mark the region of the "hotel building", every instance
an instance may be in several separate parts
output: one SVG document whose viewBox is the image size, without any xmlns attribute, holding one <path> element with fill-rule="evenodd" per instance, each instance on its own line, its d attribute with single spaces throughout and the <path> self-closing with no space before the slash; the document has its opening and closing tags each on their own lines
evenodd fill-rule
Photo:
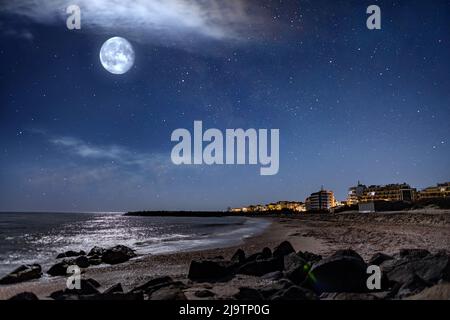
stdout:
<svg viewBox="0 0 450 320">
<path fill-rule="evenodd" d="M 323 189 L 318 192 L 312 193 L 310 197 L 309 197 L 305 200 L 306 208 L 308 211 L 312 211 L 329 210 L 334 207 L 336 202 L 335 200 L 334 193 L 331 191 L 325 190 Z"/>
</svg>

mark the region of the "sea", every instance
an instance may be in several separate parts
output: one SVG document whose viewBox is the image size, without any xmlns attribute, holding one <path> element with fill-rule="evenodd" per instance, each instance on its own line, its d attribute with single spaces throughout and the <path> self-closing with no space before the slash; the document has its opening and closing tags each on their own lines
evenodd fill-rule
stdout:
<svg viewBox="0 0 450 320">
<path fill-rule="evenodd" d="M 87 252 L 94 246 L 109 247 L 120 244 L 128 246 L 136 250 L 137 254 L 156 254 L 200 250 L 238 245 L 246 238 L 262 233 L 271 223 L 267 220 L 259 218 L 235 217 L 148 217 L 126 216 L 122 213 L 12 213 L 2 212 L 0 216 L 0 278 L 22 264 L 40 263 L 44 269 L 55 263 L 57 254 L 70 250 L 83 250 Z"/>
</svg>

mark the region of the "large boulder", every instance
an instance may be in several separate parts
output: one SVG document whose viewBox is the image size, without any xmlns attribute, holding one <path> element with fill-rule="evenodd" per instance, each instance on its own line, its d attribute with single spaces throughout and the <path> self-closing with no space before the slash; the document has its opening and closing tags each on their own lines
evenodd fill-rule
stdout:
<svg viewBox="0 0 450 320">
<path fill-rule="evenodd" d="M 42 269 L 40 265 L 38 264 L 33 264 L 31 265 L 23 265 L 17 268 L 13 271 L 7 275 L 0 279 L 0 284 L 12 284 L 26 281 L 34 279 L 40 278 L 42 274 Z"/>
<path fill-rule="evenodd" d="M 63 253 L 58 254 L 56 258 L 58 259 L 63 258 L 73 257 L 82 256 L 86 255 L 86 252 L 82 250 L 78 251 L 79 252 L 70 250 Z"/>
<path fill-rule="evenodd" d="M 50 297 L 55 300 L 92 300 L 100 296 L 100 293 L 92 281 L 81 279 L 80 284 L 80 289 L 67 289 L 57 291 L 50 294 Z"/>
<path fill-rule="evenodd" d="M 277 271 L 282 271 L 284 268 L 284 262 L 282 258 L 271 258 L 269 259 L 257 260 L 249 262 L 239 267 L 236 272 L 239 274 L 242 274 L 256 276 L 260 276 Z"/>
<path fill-rule="evenodd" d="M 30 292 L 22 292 L 8 299 L 8 300 L 17 301 L 32 301 L 39 300 L 37 296 L 34 293 Z"/>
<path fill-rule="evenodd" d="M 200 260 L 202 261 L 192 260 L 190 266 L 188 276 L 188 278 L 194 281 L 219 281 L 232 275 L 233 271 L 232 265 L 230 262 L 219 260 Z"/>
<path fill-rule="evenodd" d="M 245 252 L 242 249 L 238 249 L 234 255 L 232 256 L 231 261 L 231 262 L 240 264 L 245 262 L 246 258 Z"/>
<path fill-rule="evenodd" d="M 294 252 L 284 257 L 285 276 L 294 283 L 299 284 L 303 282 L 306 278 L 311 267 L 310 264 Z"/>
<path fill-rule="evenodd" d="M 339 253 L 315 263 L 308 274 L 306 282 L 311 287 L 318 293 L 327 292 L 363 292 L 367 290 L 366 284 L 367 276 L 366 272 L 367 266 L 361 258 L 353 255 L 345 255 L 345 253 Z"/>
<path fill-rule="evenodd" d="M 448 255 L 444 253 L 440 253 L 433 255 L 430 254 L 426 255 L 423 253 L 419 254 L 415 253 L 416 254 L 405 255 L 399 259 L 385 261 L 380 266 L 383 273 L 385 273 L 389 281 L 402 284 L 406 283 L 412 280 L 416 275 L 426 282 L 434 284 L 438 282 L 439 280 L 450 281 L 450 259 Z"/>
<path fill-rule="evenodd" d="M 67 270 L 69 266 L 73 265 L 73 261 L 64 260 L 62 261 L 57 263 L 50 267 L 50 269 L 46 272 L 51 276 L 66 276 L 67 274 Z"/>
<path fill-rule="evenodd" d="M 283 257 L 293 252 L 295 252 L 295 250 L 292 245 L 287 241 L 285 241 L 283 242 L 275 248 L 274 249 L 273 253 L 273 257 Z"/>
<path fill-rule="evenodd" d="M 117 264 L 125 262 L 136 256 L 134 250 L 128 247 L 121 245 L 117 245 L 117 246 L 110 248 L 105 251 L 104 252 L 102 256 L 102 262 L 109 264 Z"/>
<path fill-rule="evenodd" d="M 99 257 L 103 255 L 103 254 L 106 250 L 105 248 L 99 247 L 97 246 L 95 246 L 89 251 L 88 256 L 99 256 Z"/>
</svg>

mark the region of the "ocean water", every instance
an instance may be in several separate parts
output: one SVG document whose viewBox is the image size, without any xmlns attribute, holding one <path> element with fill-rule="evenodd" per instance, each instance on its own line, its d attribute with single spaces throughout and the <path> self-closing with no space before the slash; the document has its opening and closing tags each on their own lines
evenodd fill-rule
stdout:
<svg viewBox="0 0 450 320">
<path fill-rule="evenodd" d="M 94 246 L 109 247 L 120 244 L 128 246 L 136 250 L 140 254 L 152 254 L 198 250 L 235 245 L 241 243 L 243 239 L 260 233 L 271 223 L 266 220 L 253 218 L 238 217 L 131 217 L 116 213 L 0 213 L 0 277 L 8 273 L 21 264 L 38 263 L 47 268 L 54 263 L 57 254 L 69 250 L 83 250 L 87 252 Z"/>
</svg>

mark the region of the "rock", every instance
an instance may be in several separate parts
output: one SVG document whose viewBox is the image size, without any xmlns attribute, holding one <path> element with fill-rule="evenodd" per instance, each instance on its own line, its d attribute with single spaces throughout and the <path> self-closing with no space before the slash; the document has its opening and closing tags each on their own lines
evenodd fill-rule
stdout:
<svg viewBox="0 0 450 320">
<path fill-rule="evenodd" d="M 394 257 L 387 255 L 383 253 L 375 253 L 370 259 L 368 263 L 368 265 L 377 265 L 377 266 L 381 265 L 385 261 L 394 259 Z"/>
<path fill-rule="evenodd" d="M 167 286 L 175 282 L 173 280 L 172 278 L 168 276 L 163 276 L 165 277 L 154 278 L 139 286 L 133 289 L 133 291 L 142 291 L 146 292 L 147 291 L 155 288 L 158 289 L 164 286 Z"/>
<path fill-rule="evenodd" d="M 99 282 L 98 282 L 94 279 L 90 278 L 89 277 L 86 281 L 90 283 L 93 287 L 98 288 L 101 286 Z"/>
<path fill-rule="evenodd" d="M 240 264 L 245 262 L 246 258 L 245 252 L 241 249 L 238 249 L 234 255 L 232 256 L 231 261 L 231 262 L 235 263 L 239 263 Z"/>
<path fill-rule="evenodd" d="M 422 291 L 426 288 L 431 286 L 432 284 L 424 280 L 415 274 L 411 279 L 402 285 L 401 286 L 398 291 L 395 297 L 401 299 L 418 293 Z"/>
<path fill-rule="evenodd" d="M 89 251 L 88 256 L 94 256 L 101 257 L 104 253 L 106 250 L 106 249 L 101 247 L 95 246 Z"/>
<path fill-rule="evenodd" d="M 311 267 L 309 263 L 307 262 L 294 252 L 284 257 L 285 276 L 295 284 L 299 284 L 305 280 Z"/>
<path fill-rule="evenodd" d="M 192 260 L 190 266 L 188 276 L 189 279 L 196 281 L 209 281 L 207 280 L 215 281 L 223 279 L 229 277 L 232 273 L 231 263 L 224 261 L 204 260 L 200 261 Z"/>
<path fill-rule="evenodd" d="M 109 264 L 117 264 L 125 262 L 136 256 L 136 255 L 132 249 L 128 247 L 122 245 L 118 245 L 116 246 L 105 250 L 102 256 L 102 262 Z"/>
<path fill-rule="evenodd" d="M 242 274 L 256 276 L 262 276 L 269 273 L 277 271 L 282 271 L 284 268 L 284 264 L 283 259 L 279 258 L 269 258 L 271 259 L 260 260 L 256 260 L 245 264 L 238 268 L 237 273 Z"/>
<path fill-rule="evenodd" d="M 171 286 L 167 287 L 164 287 L 157 290 L 152 293 L 149 300 L 187 300 L 186 296 L 180 288 L 175 286 Z"/>
<path fill-rule="evenodd" d="M 86 252 L 82 250 L 81 250 L 78 252 L 70 250 L 63 253 L 58 254 L 56 258 L 58 259 L 62 258 L 73 257 L 82 256 L 86 255 Z"/>
<path fill-rule="evenodd" d="M 297 286 L 293 285 L 286 289 L 279 292 L 270 299 L 276 301 L 281 300 L 317 300 L 317 296 L 310 290 Z"/>
<path fill-rule="evenodd" d="M 233 296 L 235 299 L 240 300 L 260 301 L 264 299 L 264 298 L 261 293 L 257 290 L 253 288 L 244 287 L 240 287 L 239 290 L 239 292 Z"/>
<path fill-rule="evenodd" d="M 279 271 L 275 271 L 275 272 L 268 273 L 262 276 L 261 275 L 261 279 L 263 279 L 275 281 L 282 279 L 284 276 L 283 272 Z"/>
<path fill-rule="evenodd" d="M 101 257 L 96 255 L 92 255 L 94 256 L 88 256 L 88 261 L 90 265 L 100 265 L 102 262 Z"/>
<path fill-rule="evenodd" d="M 322 260 L 313 265 L 308 275 L 306 282 L 311 287 L 318 293 L 327 292 L 363 292 L 367 290 L 366 284 L 367 276 L 366 271 L 367 267 L 361 258 L 353 256 L 346 256 L 341 254 L 337 254 Z"/>
<path fill-rule="evenodd" d="M 283 257 L 295 251 L 290 242 L 286 241 L 284 241 L 274 249 L 273 253 L 273 257 Z"/>
<path fill-rule="evenodd" d="M 29 292 L 22 292 L 24 293 L 20 293 L 8 299 L 8 300 L 19 301 L 32 301 L 39 300 L 37 296 L 33 293 Z"/>
<path fill-rule="evenodd" d="M 266 247 L 264 248 L 263 249 L 261 253 L 262 258 L 264 259 L 268 259 L 272 257 L 272 252 L 270 248 Z"/>
<path fill-rule="evenodd" d="M 76 258 L 73 263 L 81 268 L 86 268 L 90 266 L 89 258 L 83 255 Z"/>
<path fill-rule="evenodd" d="M 18 283 L 34 279 L 40 278 L 42 274 L 42 270 L 40 265 L 38 264 L 34 264 L 30 265 L 23 265 L 17 268 L 7 275 L 0 279 L 0 284 L 11 284 Z"/>
<path fill-rule="evenodd" d="M 294 285 L 290 280 L 286 279 L 281 279 L 280 281 L 274 282 L 268 285 L 267 285 L 259 290 L 265 299 L 268 299 L 279 292 L 285 290 Z"/>
<path fill-rule="evenodd" d="M 197 291 L 193 294 L 197 297 L 200 298 L 207 298 L 215 296 L 215 293 L 209 290 L 199 290 L 201 291 Z"/>
<path fill-rule="evenodd" d="M 66 289 L 57 291 L 50 294 L 50 297 L 55 300 L 92 300 L 97 299 L 95 298 L 101 294 L 95 287 L 93 282 L 87 280 L 81 279 L 80 284 L 81 289 Z"/>
<path fill-rule="evenodd" d="M 424 257 L 423 253 L 415 254 L 399 259 L 386 261 L 381 264 L 382 271 L 385 272 L 389 281 L 403 284 L 411 281 L 414 277 L 416 275 L 425 281 L 432 284 L 436 283 L 440 280 L 450 281 L 450 261 L 449 256 L 443 253 L 432 255 L 430 254 Z M 419 256 L 423 258 L 411 258 Z"/>
<path fill-rule="evenodd" d="M 62 261 L 57 263 L 51 267 L 50 268 L 46 273 L 52 276 L 66 276 L 67 274 L 67 268 L 73 264 L 66 260 L 64 260 Z"/>
<path fill-rule="evenodd" d="M 112 295 L 114 293 L 122 293 L 124 292 L 122 287 L 120 283 L 118 283 L 109 288 L 103 292 L 103 295 Z"/>
<path fill-rule="evenodd" d="M 401 249 L 399 253 L 400 257 L 402 258 L 415 259 L 419 259 L 424 258 L 429 255 L 430 255 L 430 252 L 428 250 L 422 249 Z"/>
<path fill-rule="evenodd" d="M 362 262 L 364 263 L 364 259 L 355 251 L 351 249 L 340 249 L 342 250 L 338 250 L 331 256 L 334 257 L 340 257 L 344 256 L 349 257 L 353 257 L 358 259 Z"/>
<path fill-rule="evenodd" d="M 321 255 L 317 255 L 313 253 L 307 252 L 303 252 L 299 251 L 297 254 L 298 256 L 307 262 L 308 262 L 311 264 L 312 264 L 321 260 L 322 258 L 322 256 Z"/>
</svg>

